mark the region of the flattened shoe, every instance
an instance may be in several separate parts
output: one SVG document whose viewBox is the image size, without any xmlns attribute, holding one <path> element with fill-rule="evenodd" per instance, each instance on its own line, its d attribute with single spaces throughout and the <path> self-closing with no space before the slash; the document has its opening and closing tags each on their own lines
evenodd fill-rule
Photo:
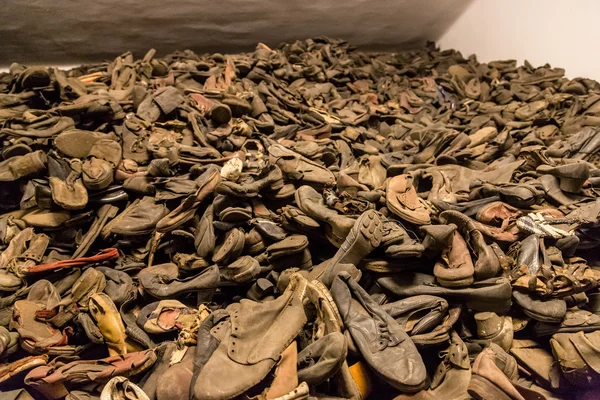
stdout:
<svg viewBox="0 0 600 400">
<path fill-rule="evenodd" d="M 564 300 L 558 299 L 541 300 L 534 297 L 534 295 L 530 295 L 526 293 L 522 293 L 518 290 L 514 290 L 512 296 L 516 304 L 520 306 L 520 307 L 526 315 L 535 320 L 552 324 L 558 324 L 565 318 L 567 311 L 567 306 Z"/>
<path fill-rule="evenodd" d="M 62 153 L 69 157 L 82 159 L 87 157 L 95 143 L 103 139 L 114 139 L 114 135 L 109 135 L 99 132 L 82 130 L 80 129 L 70 129 L 62 132 L 54 138 L 54 146 Z"/>
<path fill-rule="evenodd" d="M 197 377 L 192 383 L 193 394 L 197 400 L 214 400 L 234 397 L 243 393 L 261 381 L 276 364 L 281 354 L 296 337 L 306 322 L 306 315 L 302 304 L 307 281 L 299 281 L 292 277 L 292 281 L 284 293 L 275 300 L 259 303 L 244 299 L 227 307 L 225 316 L 209 331 L 203 331 L 202 337 L 199 333 L 195 373 Z M 212 354 L 205 362 L 205 353 Z"/>
<path fill-rule="evenodd" d="M 424 201 L 418 196 L 413 184 L 413 176 L 406 174 L 396 176 L 388 180 L 386 191 L 386 205 L 395 215 L 409 222 L 419 225 L 428 225 L 431 221 L 430 212 Z"/>
<path fill-rule="evenodd" d="M 510 307 L 511 303 L 511 288 L 510 281 L 506 278 L 494 278 L 476 282 L 471 286 L 467 288 L 445 288 L 435 284 L 435 277 L 427 274 L 410 272 L 403 272 L 402 275 L 398 275 L 378 278 L 377 282 L 381 287 L 401 297 L 408 297 L 418 295 L 427 295 L 438 296 L 446 299 L 466 302 L 467 306 L 476 311 L 490 311 L 502 313 L 507 311 Z"/>
<path fill-rule="evenodd" d="M 36 317 L 36 313 L 44 309 L 42 305 L 33 301 L 27 300 L 17 300 L 13 306 L 13 313 L 9 328 L 16 330 L 19 334 L 22 347 L 29 349 L 33 354 L 42 354 L 48 352 L 49 347 L 66 345 L 68 340 L 66 334 L 47 323 L 39 321 Z"/>
<path fill-rule="evenodd" d="M 46 155 L 43 151 L 40 150 L 19 156 L 15 156 L 0 162 L 0 182 L 7 182 L 14 181 L 21 178 L 28 177 L 39 174 L 42 172 L 46 171 L 48 159 Z"/>
<path fill-rule="evenodd" d="M 522 339 L 514 339 L 510 354 L 514 357 L 518 364 L 518 366 L 522 368 L 532 375 L 539 384 L 550 390 L 559 392 L 567 387 L 568 382 L 564 379 L 568 377 L 562 375 L 560 366 L 553 356 L 545 347 L 532 340 Z M 572 356 L 577 357 L 576 353 L 570 353 Z"/>
<path fill-rule="evenodd" d="M 87 159 L 82 166 L 82 176 L 84 185 L 91 190 L 100 190 L 106 188 L 113 182 L 115 169 L 121 163 L 122 155 L 122 149 L 119 143 L 113 140 L 107 139 L 101 139 L 94 144 L 91 149 Z"/>
<path fill-rule="evenodd" d="M 274 144 L 268 147 L 271 162 L 277 165 L 286 177 L 293 180 L 298 180 L 304 184 L 320 187 L 325 186 L 335 186 L 336 179 L 333 173 L 323 166 L 279 144 Z"/>
<path fill-rule="evenodd" d="M 123 212 L 118 215 L 102 229 L 102 236 L 105 238 L 112 234 L 125 235 L 138 235 L 147 234 L 153 232 L 157 223 L 169 212 L 164 204 L 156 203 L 153 197 L 146 196 L 141 199 L 137 199 L 126 208 Z"/>
<path fill-rule="evenodd" d="M 184 326 L 191 325 L 196 318 L 197 310 L 189 307 L 177 300 L 164 300 L 151 303 L 141 309 L 137 318 L 137 325 L 148 333 L 157 334 L 162 334 L 179 330 Z"/>
<path fill-rule="evenodd" d="M 425 366 L 421 357 L 415 346 L 401 326 L 375 302 L 363 288 L 346 273 L 341 273 L 335 279 L 332 286 L 331 293 L 345 324 L 362 355 L 371 368 L 384 380 L 395 388 L 409 393 L 417 392 L 425 387 L 427 383 L 427 374 Z"/>
<path fill-rule="evenodd" d="M 346 359 L 347 353 L 347 347 L 346 338 L 341 332 L 332 332 L 318 339 L 307 346 L 298 354 L 298 381 L 305 382 L 311 386 L 320 384 L 326 381 L 339 371 Z"/>
<path fill-rule="evenodd" d="M 440 297 L 425 295 L 417 295 L 385 304 L 381 306 L 385 311 L 401 325 L 410 336 L 420 335 L 431 331 L 436 327 L 440 325 L 448 312 L 448 302 L 444 299 Z"/>
<path fill-rule="evenodd" d="M 87 204 L 88 200 L 88 194 L 80 176 L 81 172 L 73 169 L 67 160 L 59 158 L 55 156 L 48 156 L 48 168 L 50 187 L 52 191 L 52 198 L 54 202 L 63 208 L 69 210 L 76 210 L 84 208 Z"/>
<path fill-rule="evenodd" d="M 575 163 L 563 165 L 555 167 L 551 167 L 547 165 L 542 165 L 538 167 L 536 171 L 539 173 L 552 175 L 559 179 L 560 185 L 560 189 L 565 192 L 575 194 L 580 193 L 585 182 L 590 176 L 590 172 L 588 164 L 584 162 L 579 163 Z"/>
<path fill-rule="evenodd" d="M 94 295 L 103 292 L 106 286 L 106 279 L 103 273 L 94 268 L 87 268 L 73 284 L 71 291 L 71 296 L 73 301 L 82 307 L 88 307 L 89 299 Z"/>
<path fill-rule="evenodd" d="M 194 243 L 196 247 L 196 253 L 200 256 L 204 258 L 210 255 L 214 251 L 216 244 L 216 237 L 213 225 L 214 217 L 213 205 L 211 204 L 206 209 L 200 220 L 195 233 L 195 239 Z"/>
<path fill-rule="evenodd" d="M 88 383 L 104 383 L 116 376 L 130 377 L 142 373 L 151 367 L 157 358 L 153 349 L 132 353 L 119 356 L 109 357 L 97 360 L 80 360 L 72 361 L 59 357 L 47 365 L 40 366 L 30 371 L 24 380 L 27 385 L 43 393 L 49 398 L 59 398 L 69 394 L 66 385 L 73 384 L 81 385 Z"/>
<path fill-rule="evenodd" d="M 565 317 L 560 323 L 551 323 L 538 321 L 534 326 L 534 331 L 537 337 L 540 337 L 552 335 L 556 333 L 573 333 L 581 331 L 584 332 L 592 332 L 600 329 L 600 315 L 597 315 L 585 310 L 571 309 L 573 310 L 567 310 Z"/>
<path fill-rule="evenodd" d="M 337 247 L 341 246 L 346 237 L 347 237 L 355 222 L 352 218 L 339 214 L 334 210 L 327 207 L 323 198 L 315 189 L 306 185 L 299 187 L 295 194 L 295 199 L 298 206 L 307 216 L 326 223 L 326 235 L 330 242 Z"/>
<path fill-rule="evenodd" d="M 220 280 L 220 275 L 218 267 L 216 265 L 206 268 L 198 275 L 182 279 L 178 279 L 178 268 L 175 264 L 170 263 L 166 264 L 154 265 L 143 270 L 139 273 L 138 278 L 141 286 L 145 292 L 158 299 L 168 299 L 191 292 L 199 292 L 209 290 L 213 290 L 217 288 Z"/>
<path fill-rule="evenodd" d="M 600 364 L 599 360 L 600 350 L 600 331 L 585 333 L 580 331 L 576 333 L 560 333 L 554 334 L 550 340 L 551 349 L 555 359 L 560 366 L 563 375 L 569 382 L 577 387 L 592 389 L 597 387 L 600 381 Z"/>
<path fill-rule="evenodd" d="M 0 365 L 0 385 L 8 384 L 9 381 L 17 381 L 18 384 L 23 385 L 23 376 L 29 371 L 35 368 L 46 365 L 48 361 L 48 355 L 37 355 L 35 356 L 28 356 L 9 363 Z"/>
<path fill-rule="evenodd" d="M 179 206 L 156 223 L 156 230 L 162 233 L 169 232 L 181 226 L 193 218 L 201 202 L 207 197 L 214 192 L 215 187 L 217 186 L 221 179 L 219 170 L 215 165 L 211 164 L 203 174 L 196 179 L 198 186 L 198 190 L 193 194 L 186 198 Z"/>
<path fill-rule="evenodd" d="M 262 190 L 279 182 L 282 182 L 283 176 L 280 168 L 275 165 L 263 176 L 251 182 L 240 182 L 240 183 L 222 180 L 216 187 L 215 191 L 220 194 L 229 195 L 243 198 L 256 197 Z"/>
</svg>

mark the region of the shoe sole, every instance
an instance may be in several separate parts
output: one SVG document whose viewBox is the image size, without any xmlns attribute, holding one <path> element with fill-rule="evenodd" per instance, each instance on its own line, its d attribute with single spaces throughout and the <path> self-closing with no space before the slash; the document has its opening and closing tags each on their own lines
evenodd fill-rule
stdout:
<svg viewBox="0 0 600 400">
<path fill-rule="evenodd" d="M 329 291 L 322 282 L 318 280 L 314 280 L 310 282 L 311 289 L 315 290 L 319 294 L 319 298 L 324 299 L 326 303 L 325 302 L 325 306 L 329 308 L 332 314 L 335 318 L 338 326 L 341 332 L 344 326 L 344 324 L 340 313 Z"/>
<path fill-rule="evenodd" d="M 382 223 L 381 219 L 376 211 L 372 210 L 368 210 L 361 215 L 356 221 L 353 227 L 338 251 L 331 260 L 330 265 L 334 265 L 340 262 L 345 258 L 349 258 L 352 260 L 344 260 L 343 262 L 357 265 L 363 258 L 380 245 L 383 236 Z M 358 244 L 360 240 L 364 240 L 371 248 L 368 252 L 353 257 L 349 257 Z"/>
</svg>

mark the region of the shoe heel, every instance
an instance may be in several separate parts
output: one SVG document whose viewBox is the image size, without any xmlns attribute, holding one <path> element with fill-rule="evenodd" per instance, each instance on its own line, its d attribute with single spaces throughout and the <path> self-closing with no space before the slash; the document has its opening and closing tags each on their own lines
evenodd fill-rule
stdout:
<svg viewBox="0 0 600 400">
<path fill-rule="evenodd" d="M 473 398 L 477 400 L 510 400 L 510 397 L 505 394 L 504 392 L 491 382 L 485 378 L 478 375 L 473 374 L 469 383 L 468 389 L 467 390 L 469 395 Z"/>
</svg>

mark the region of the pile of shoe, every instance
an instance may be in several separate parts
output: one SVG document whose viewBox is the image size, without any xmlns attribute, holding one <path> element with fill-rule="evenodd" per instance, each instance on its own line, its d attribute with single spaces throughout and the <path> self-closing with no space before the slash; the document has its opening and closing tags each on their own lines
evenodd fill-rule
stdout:
<svg viewBox="0 0 600 400">
<path fill-rule="evenodd" d="M 483 64 L 454 51 L 441 51 L 430 44 L 420 51 L 378 54 L 360 52 L 340 39 L 316 38 L 270 48 L 260 43 L 253 53 L 199 55 L 187 50 L 159 58 L 151 51 L 138 61 L 128 52 L 111 62 L 65 70 L 14 65 L 0 76 L 0 386 L 1 399 L 197 399 L 423 399 L 548 399 L 592 396 L 600 384 L 600 256 L 600 194 L 600 84 L 587 78 L 566 79 L 563 69 L 504 61 Z"/>
</svg>

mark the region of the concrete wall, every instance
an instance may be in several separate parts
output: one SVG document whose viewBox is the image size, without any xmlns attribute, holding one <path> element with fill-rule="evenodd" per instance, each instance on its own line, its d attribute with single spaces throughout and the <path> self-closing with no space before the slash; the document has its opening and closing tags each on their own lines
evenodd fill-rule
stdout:
<svg viewBox="0 0 600 400">
<path fill-rule="evenodd" d="M 466 56 L 475 52 L 480 61 L 513 58 L 521 62 L 526 58 L 535 65 L 547 63 L 565 68 L 569 77 L 584 76 L 600 80 L 600 53 L 597 49 L 600 38 L 600 1 L 596 0 L 378 0 L 216 0 L 210 1 L 198 0 L 1 0 L 0 5 L 0 70 L 14 61 L 30 64 L 72 65 L 109 59 L 129 49 L 140 57 L 151 47 L 157 48 L 159 55 L 177 49 L 189 48 L 198 51 L 251 51 L 258 41 L 275 47 L 279 42 L 320 35 L 344 38 L 365 49 L 391 51 L 420 46 L 427 40 L 436 40 L 443 48 L 458 48 Z"/>
<path fill-rule="evenodd" d="M 256 0 L 36 0 L 2 0 L 0 4 L 0 68 L 13 62 L 66 65 L 110 59 L 129 49 L 141 57 L 149 48 L 155 47 L 161 55 L 173 50 L 189 48 L 199 52 L 252 50 L 258 41 L 274 46 L 283 41 L 322 35 L 344 38 L 354 44 L 370 49 L 395 50 L 422 45 L 426 40 L 437 40 L 467 6 L 471 0 Z"/>
<path fill-rule="evenodd" d="M 598 49 L 600 41 L 600 0 L 579 0 L 575 1 L 553 0 L 475 0 L 440 39 L 439 43 L 444 48 L 455 48 L 461 50 L 464 56 L 475 53 L 480 61 L 488 61 L 500 59 L 517 59 L 521 64 L 525 58 L 534 65 L 542 65 L 548 62 L 553 66 L 565 68 L 567 76 L 572 78 L 580 76 L 600 80 L 600 53 Z"/>
</svg>

